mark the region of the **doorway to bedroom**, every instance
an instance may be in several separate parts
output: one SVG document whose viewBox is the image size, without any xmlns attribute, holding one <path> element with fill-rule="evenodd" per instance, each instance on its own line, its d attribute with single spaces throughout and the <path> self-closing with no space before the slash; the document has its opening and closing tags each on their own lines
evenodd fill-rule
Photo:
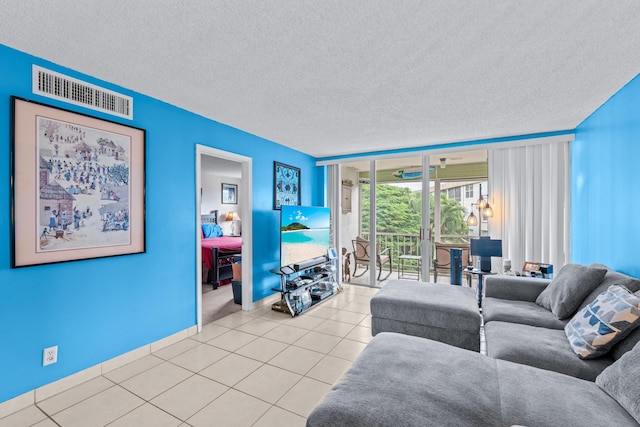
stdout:
<svg viewBox="0 0 640 427">
<path fill-rule="evenodd" d="M 251 159 L 246 157 L 203 146 L 197 146 L 196 161 L 197 189 L 197 229 L 198 239 L 197 282 L 198 329 L 201 330 L 202 326 L 237 311 L 251 309 L 250 260 L 245 254 L 251 252 L 247 245 L 251 234 L 251 212 L 250 187 Z"/>
</svg>

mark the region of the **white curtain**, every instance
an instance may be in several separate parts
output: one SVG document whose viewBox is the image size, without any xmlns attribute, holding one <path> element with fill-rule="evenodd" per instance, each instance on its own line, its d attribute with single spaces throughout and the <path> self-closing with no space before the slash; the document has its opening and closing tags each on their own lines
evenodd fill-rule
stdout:
<svg viewBox="0 0 640 427">
<path fill-rule="evenodd" d="M 555 273 L 569 261 L 569 215 L 570 163 L 569 142 L 551 142 L 521 146 L 489 149 L 489 199 L 495 214 L 490 223 L 490 233 L 492 238 L 503 240 L 503 258 L 511 258 L 513 270 L 521 270 L 525 261 L 548 263 L 553 264 Z"/>
</svg>

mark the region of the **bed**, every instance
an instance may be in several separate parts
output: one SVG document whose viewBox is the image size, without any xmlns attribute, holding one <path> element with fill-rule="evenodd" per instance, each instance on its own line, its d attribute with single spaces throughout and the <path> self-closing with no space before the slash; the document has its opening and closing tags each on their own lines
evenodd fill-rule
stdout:
<svg viewBox="0 0 640 427">
<path fill-rule="evenodd" d="M 212 284 L 214 288 L 221 284 L 225 284 L 231 281 L 233 274 L 231 265 L 241 259 L 241 255 L 242 237 L 236 236 L 228 236 L 213 234 L 206 234 L 212 229 L 216 230 L 212 225 L 218 225 L 218 211 L 216 210 L 209 214 L 201 215 L 202 231 L 201 246 L 203 267 L 204 267 L 203 279 L 208 283 Z"/>
</svg>

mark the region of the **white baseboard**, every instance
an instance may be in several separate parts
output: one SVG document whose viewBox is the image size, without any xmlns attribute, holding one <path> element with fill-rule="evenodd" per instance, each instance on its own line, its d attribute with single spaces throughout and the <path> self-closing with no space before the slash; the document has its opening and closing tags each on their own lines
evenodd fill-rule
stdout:
<svg viewBox="0 0 640 427">
<path fill-rule="evenodd" d="M 191 336 L 197 334 L 197 325 L 193 326 L 149 344 L 143 346 L 86 369 L 53 382 L 34 389 L 16 397 L 0 403 L 0 419 L 44 400 L 54 395 L 74 387 L 85 382 L 150 354 L 162 348 L 166 347 Z"/>
</svg>

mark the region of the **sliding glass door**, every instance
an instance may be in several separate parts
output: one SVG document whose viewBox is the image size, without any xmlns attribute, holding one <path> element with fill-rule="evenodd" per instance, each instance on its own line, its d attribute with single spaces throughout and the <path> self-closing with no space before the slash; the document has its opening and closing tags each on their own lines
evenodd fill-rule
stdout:
<svg viewBox="0 0 640 427">
<path fill-rule="evenodd" d="M 478 218 L 477 200 L 481 194 L 488 200 L 486 177 L 487 173 L 486 151 L 409 157 L 347 163 L 340 164 L 341 194 L 341 210 L 339 216 L 339 243 L 344 254 L 343 270 L 346 274 L 343 278 L 345 282 L 380 288 L 389 279 L 409 279 L 433 282 L 433 260 L 436 253 L 436 244 L 468 244 L 470 235 L 486 234 L 487 221 L 481 215 L 477 225 L 469 225 L 467 220 L 472 213 Z M 438 281 L 448 281 L 449 272 L 438 275 Z"/>
<path fill-rule="evenodd" d="M 340 220 L 340 242 L 347 259 L 343 269 L 348 273 L 345 278 L 350 283 L 376 287 L 382 286 L 387 280 L 399 278 L 428 280 L 429 258 L 423 248 L 423 237 L 429 237 L 421 231 L 426 228 L 423 222 L 423 194 L 429 194 L 423 191 L 422 157 L 387 159 L 368 162 L 358 162 L 341 165 L 342 202 Z M 423 272 L 427 275 L 422 277 Z"/>
</svg>

